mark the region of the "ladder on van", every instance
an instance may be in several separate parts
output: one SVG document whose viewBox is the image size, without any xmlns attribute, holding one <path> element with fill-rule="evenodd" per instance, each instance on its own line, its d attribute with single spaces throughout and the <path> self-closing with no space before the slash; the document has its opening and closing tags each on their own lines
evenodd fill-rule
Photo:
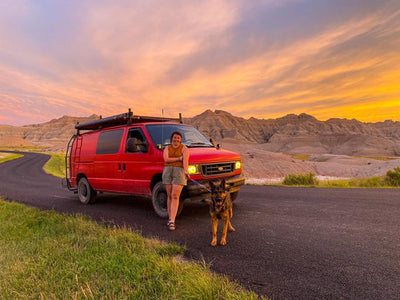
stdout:
<svg viewBox="0 0 400 300">
<path fill-rule="evenodd" d="M 65 175 L 66 173 L 65 179 L 65 183 L 62 185 L 68 188 L 68 190 L 76 192 L 77 190 L 77 188 L 73 188 L 70 181 L 72 176 L 71 169 L 71 155 L 73 146 L 77 136 L 75 133 L 70 139 L 68 143 L 65 158 Z"/>
</svg>

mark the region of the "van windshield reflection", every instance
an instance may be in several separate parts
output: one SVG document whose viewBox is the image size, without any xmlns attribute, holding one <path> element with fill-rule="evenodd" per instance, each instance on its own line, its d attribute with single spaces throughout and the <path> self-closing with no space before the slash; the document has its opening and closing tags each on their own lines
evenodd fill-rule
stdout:
<svg viewBox="0 0 400 300">
<path fill-rule="evenodd" d="M 179 131 L 182 135 L 182 144 L 192 148 L 197 147 L 214 147 L 208 139 L 202 135 L 198 130 L 193 127 L 185 125 L 177 124 L 148 124 L 150 125 L 145 125 L 155 146 L 159 145 L 163 148 L 170 144 L 170 138 L 171 134 L 175 131 Z"/>
</svg>

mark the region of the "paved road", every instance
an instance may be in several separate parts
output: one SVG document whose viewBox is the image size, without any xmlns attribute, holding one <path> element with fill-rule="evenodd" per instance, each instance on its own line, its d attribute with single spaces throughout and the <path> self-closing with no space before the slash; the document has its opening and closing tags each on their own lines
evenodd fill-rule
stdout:
<svg viewBox="0 0 400 300">
<path fill-rule="evenodd" d="M 88 214 L 99 222 L 113 222 L 117 224 L 126 224 L 148 237 L 155 236 L 168 241 L 174 241 L 187 247 L 187 258 L 204 259 L 214 271 L 226 274 L 261 295 L 266 295 L 274 299 L 400 299 L 400 189 L 328 189 L 255 186 L 244 186 L 239 197 L 235 202 L 232 223 L 237 231 L 229 234 L 227 246 L 209 247 L 211 236 L 208 208 L 205 204 L 189 202 L 177 222 L 177 229 L 174 233 L 167 230 L 164 220 L 157 217 L 152 209 L 151 202 L 146 199 L 125 196 L 101 195 L 95 205 L 82 205 L 74 194 L 61 188 L 59 179 L 44 173 L 40 167 L 50 158 L 46 155 L 26 153 L 23 158 L 0 164 L 0 194 L 7 199 L 18 201 L 43 209 L 53 209 L 60 212 Z"/>
</svg>

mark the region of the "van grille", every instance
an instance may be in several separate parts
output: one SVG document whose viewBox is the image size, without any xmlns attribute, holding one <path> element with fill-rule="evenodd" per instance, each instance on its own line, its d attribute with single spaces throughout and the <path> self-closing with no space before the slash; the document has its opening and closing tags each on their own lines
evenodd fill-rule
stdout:
<svg viewBox="0 0 400 300">
<path fill-rule="evenodd" d="M 202 165 L 202 170 L 203 176 L 214 176 L 224 174 L 232 173 L 234 170 L 234 163 L 214 163 L 216 164 L 212 164 Z"/>
</svg>

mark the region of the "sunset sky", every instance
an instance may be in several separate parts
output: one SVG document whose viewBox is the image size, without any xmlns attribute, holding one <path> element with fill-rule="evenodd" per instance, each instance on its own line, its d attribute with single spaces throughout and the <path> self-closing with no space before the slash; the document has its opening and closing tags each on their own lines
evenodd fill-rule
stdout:
<svg viewBox="0 0 400 300">
<path fill-rule="evenodd" d="M 0 124 L 21 125 L 41 123 L 63 116 L 88 116 L 92 114 L 107 116 L 124 112 L 131 107 L 134 114 L 161 116 L 177 117 L 180 111 L 184 117 L 192 117 L 208 109 L 221 109 L 239 117 L 278 118 L 290 113 L 308 113 L 320 120 L 332 118 L 354 118 L 367 123 L 388 120 L 400 121 L 400 0 L 285 0 L 244 1 L 225 0 L 205 1 L 195 0 L 170 1 L 44 0 L 33 1 L 1 0 L 0 7 Z"/>
</svg>

